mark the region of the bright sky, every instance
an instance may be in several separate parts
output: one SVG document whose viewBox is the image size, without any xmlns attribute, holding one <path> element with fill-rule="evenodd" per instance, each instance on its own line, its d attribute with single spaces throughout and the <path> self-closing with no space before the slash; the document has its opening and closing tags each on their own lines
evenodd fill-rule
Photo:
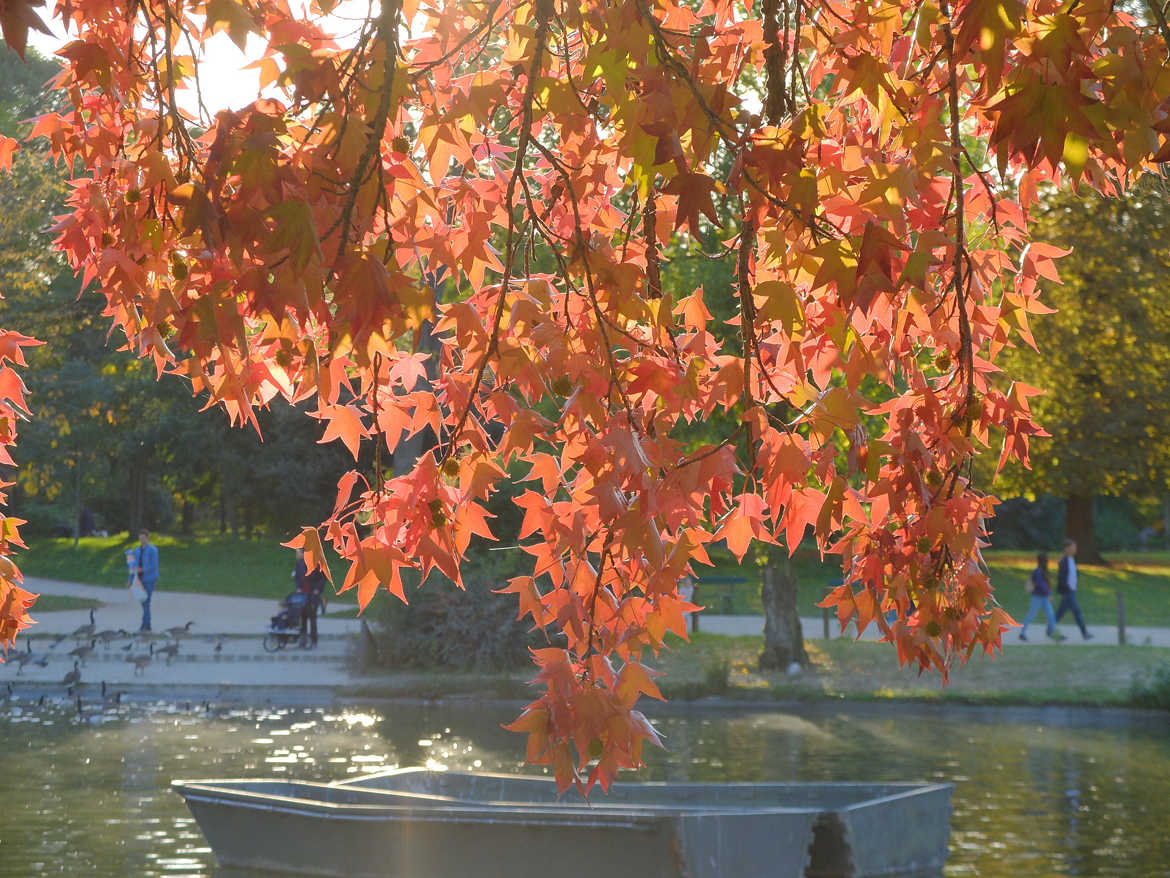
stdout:
<svg viewBox="0 0 1170 878">
<path fill-rule="evenodd" d="M 200 84 L 205 105 L 212 114 L 221 109 L 238 109 L 257 99 L 259 92 L 259 71 L 243 68 L 261 55 L 264 43 L 256 36 L 249 37 L 246 53 L 240 51 L 225 33 L 219 33 L 207 42 L 206 54 L 199 68 Z M 338 42 L 344 44 L 348 35 L 356 30 L 358 24 L 368 13 L 371 4 L 365 0 L 341 0 L 330 19 L 338 36 Z M 59 48 L 72 38 L 63 32 L 59 21 L 55 19 L 46 22 L 54 31 L 52 37 L 32 30 L 29 34 L 29 44 L 46 56 L 53 56 Z M 197 102 L 193 87 L 186 94 L 180 93 L 180 103 L 188 112 L 197 113 Z"/>
</svg>

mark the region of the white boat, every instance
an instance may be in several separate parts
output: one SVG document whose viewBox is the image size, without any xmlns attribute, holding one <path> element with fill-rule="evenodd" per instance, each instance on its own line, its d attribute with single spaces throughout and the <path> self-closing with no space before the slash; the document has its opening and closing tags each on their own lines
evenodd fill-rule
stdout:
<svg viewBox="0 0 1170 878">
<path fill-rule="evenodd" d="M 751 878 L 883 878 L 942 875 L 949 838 L 951 784 L 914 783 L 617 783 L 607 796 L 596 790 L 587 803 L 573 793 L 559 798 L 552 779 L 407 767 L 330 784 L 281 780 L 174 781 L 171 786 L 183 796 L 222 866 L 297 874 L 354 878 L 523 878 L 553 874 L 561 878 Z"/>
</svg>

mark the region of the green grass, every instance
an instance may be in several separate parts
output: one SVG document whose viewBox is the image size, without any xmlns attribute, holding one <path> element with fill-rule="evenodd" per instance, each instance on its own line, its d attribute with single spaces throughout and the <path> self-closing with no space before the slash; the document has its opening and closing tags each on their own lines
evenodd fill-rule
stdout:
<svg viewBox="0 0 1170 878">
<path fill-rule="evenodd" d="M 32 612 L 34 616 L 44 613 L 61 611 L 95 609 L 101 605 L 98 600 L 65 596 L 42 594 L 36 602 Z"/>
<path fill-rule="evenodd" d="M 1115 625 L 1117 620 L 1116 592 L 1124 594 L 1127 625 L 1170 627 L 1170 552 L 1153 552 L 1109 555 L 1111 567 L 1079 566 L 1078 596 L 1088 624 Z M 761 614 L 759 568 L 747 558 L 741 566 L 726 552 L 712 551 L 713 568 L 699 567 L 699 602 L 712 613 Z M 1023 587 L 1035 565 L 1035 554 L 1013 551 L 991 551 L 985 553 L 997 599 L 1016 619 L 1022 619 L 1028 608 L 1028 597 Z M 825 596 L 828 582 L 840 579 L 840 570 L 831 558 L 823 563 L 816 554 L 802 549 L 797 552 L 792 563 L 799 585 L 799 600 L 802 616 L 819 616 L 822 610 L 815 605 Z M 710 577 L 742 577 L 747 581 L 734 585 L 701 585 L 704 574 Z M 1050 562 L 1050 575 L 1055 586 L 1056 558 L 1054 553 Z"/>
<path fill-rule="evenodd" d="M 663 673 L 655 679 L 666 699 L 676 702 L 717 696 L 728 700 L 765 702 L 828 700 L 878 701 L 897 700 L 999 705 L 1156 706 L 1150 695 L 1142 696 L 1136 685 L 1149 687 L 1159 671 L 1170 680 L 1170 648 L 1127 647 L 1016 648 L 994 657 L 978 655 L 954 670 L 946 687 L 936 673 L 919 676 L 914 668 L 899 668 L 894 648 L 887 644 L 846 640 L 806 642 L 812 665 L 798 676 L 757 672 L 755 663 L 763 645 L 761 637 L 727 637 L 699 633 L 689 643 L 677 640 L 658 656 L 644 655 L 644 662 Z M 410 671 L 370 676 L 346 691 L 349 695 L 369 697 L 421 697 L 531 698 L 534 690 L 528 685 L 536 670 L 527 668 L 511 672 Z"/>
<path fill-rule="evenodd" d="M 1148 680 L 1156 669 L 1170 667 L 1170 648 L 1135 647 L 1015 648 L 993 657 L 979 654 L 953 671 L 946 687 L 937 674 L 918 675 L 914 667 L 899 668 L 895 650 L 888 644 L 842 640 L 806 642 L 813 667 L 795 678 L 781 673 L 759 673 L 755 665 L 762 646 L 762 637 L 724 637 L 697 633 L 689 644 L 681 642 L 647 663 L 666 672 L 658 680 L 668 697 L 685 698 L 720 693 L 732 698 L 770 700 L 821 698 L 948 700 L 974 703 L 1128 705 L 1133 701 L 1132 684 Z M 713 693 L 717 668 L 728 667 L 725 692 Z"/>
<path fill-rule="evenodd" d="M 229 537 L 177 537 L 154 535 L 151 541 L 159 547 L 160 565 L 159 589 L 279 599 L 292 590 L 293 552 L 272 539 L 249 540 Z M 125 550 L 137 546 L 137 541 L 129 542 L 123 537 L 83 538 L 75 549 L 71 538 L 32 540 L 28 549 L 17 557 L 25 575 L 58 580 L 120 587 L 126 583 Z M 340 568 L 331 556 L 331 569 L 336 573 Z"/>
<path fill-rule="evenodd" d="M 160 534 L 153 539 L 160 549 L 161 587 L 165 589 L 279 599 L 291 589 L 292 552 L 271 539 L 250 540 L 228 537 L 173 537 Z M 1111 556 L 1112 567 L 1080 567 L 1079 598 L 1089 624 L 1116 624 L 1116 591 L 1123 592 L 1128 625 L 1170 626 L 1170 552 Z M 18 560 L 26 575 L 69 581 L 114 586 L 125 584 L 124 550 L 135 545 L 120 537 L 82 539 L 75 550 L 71 538 L 34 540 Z M 699 568 L 699 600 L 711 613 L 760 614 L 760 569 L 749 560 L 740 566 L 728 552 L 712 551 L 713 568 Z M 1006 551 L 986 553 L 998 599 L 1018 620 L 1027 611 L 1028 599 L 1022 587 L 1035 563 L 1032 554 Z M 801 615 L 820 616 L 816 603 L 824 597 L 827 583 L 841 576 L 832 560 L 822 562 L 814 551 L 798 550 L 792 563 L 800 585 Z M 732 585 L 703 584 L 703 577 L 741 577 L 745 582 Z M 353 611 L 339 604 L 328 614 L 351 615 Z M 343 569 L 330 554 L 331 569 L 336 573 Z"/>
</svg>

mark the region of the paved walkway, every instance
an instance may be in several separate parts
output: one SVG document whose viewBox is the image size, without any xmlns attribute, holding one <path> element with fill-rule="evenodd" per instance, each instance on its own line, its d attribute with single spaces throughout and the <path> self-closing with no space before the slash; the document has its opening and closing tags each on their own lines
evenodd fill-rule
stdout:
<svg viewBox="0 0 1170 878">
<path fill-rule="evenodd" d="M 292 643 L 274 653 L 265 652 L 261 645 L 271 617 L 279 610 L 274 600 L 156 590 L 152 600 L 153 635 L 144 638 L 133 634 L 141 623 L 141 606 L 130 598 L 126 589 L 47 580 L 29 577 L 24 584 L 32 592 L 98 600 L 101 604 L 94 612 L 95 632 L 112 632 L 107 642 L 99 638 L 88 655 L 71 655 L 72 650 L 89 646 L 91 638 L 76 639 L 70 634 L 90 621 L 89 609 L 32 614 L 37 623 L 18 639 L 18 649 L 31 645 L 34 658 L 21 668 L 13 655 L 0 670 L 0 678 L 17 682 L 61 684 L 77 660 L 83 681 L 88 683 L 201 686 L 339 686 L 351 682 L 350 667 L 361 623 L 356 619 L 319 618 L 319 648 L 305 651 Z M 165 629 L 183 625 L 192 620 L 191 632 L 173 638 Z"/>
<path fill-rule="evenodd" d="M 87 655 L 70 655 L 75 649 L 88 647 L 90 638 L 75 638 L 70 634 L 90 621 L 88 609 L 36 614 L 37 624 L 17 641 L 20 649 L 31 645 L 33 659 L 22 664 L 12 656 L 0 670 L 0 679 L 18 684 L 61 685 L 76 661 L 85 684 L 188 686 L 332 687 L 361 681 L 352 671 L 360 626 L 358 619 L 319 619 L 320 640 L 317 650 L 302 650 L 293 645 L 274 653 L 263 652 L 261 642 L 277 606 L 273 600 L 157 590 L 152 601 L 155 633 L 146 639 L 128 634 L 138 628 L 141 616 L 139 605 L 130 599 L 125 589 L 30 578 L 25 583 L 33 592 L 93 599 L 102 603 L 95 611 L 95 632 L 110 632 L 105 641 L 99 639 Z M 763 617 L 702 614 L 699 627 L 705 632 L 729 635 L 760 635 L 763 630 Z M 1170 628 L 1133 627 L 1128 629 L 1129 644 L 1170 646 Z M 1043 626 L 1034 626 L 1029 642 L 1023 644 L 1014 630 L 1004 638 L 1005 649 L 1058 645 L 1044 637 Z M 1090 626 L 1094 644 L 1117 644 L 1117 629 L 1105 626 Z M 801 620 L 805 639 L 819 640 L 824 634 L 822 618 L 806 618 Z M 1073 625 L 1064 625 L 1065 647 L 1085 644 Z M 176 638 L 165 633 L 166 629 L 191 621 L 190 633 Z M 830 622 L 830 637 L 841 636 L 836 620 Z M 877 629 L 872 625 L 862 639 L 877 639 Z M 845 636 L 854 637 L 851 626 Z"/>
<path fill-rule="evenodd" d="M 1028 639 L 1025 643 L 1019 639 L 1019 629 L 1013 629 L 1003 637 L 1004 648 L 1043 646 L 1118 645 L 1118 629 L 1114 626 L 1088 625 L 1092 640 L 1084 640 L 1076 626 L 1068 623 L 1057 626 L 1066 638 L 1062 643 L 1045 637 L 1045 628 L 1042 622 L 1030 625 Z M 738 636 L 763 634 L 764 617 L 716 615 L 703 613 L 700 618 L 700 630 L 708 633 Z M 1131 645 L 1170 647 L 1170 628 L 1126 626 L 1127 643 Z M 818 618 L 801 618 L 802 632 L 805 639 L 815 640 L 824 638 L 824 622 Z M 843 636 L 836 618 L 831 618 L 829 625 L 830 638 L 845 636 L 856 638 L 856 627 L 851 623 Z M 861 640 L 878 640 L 880 635 L 876 625 L 870 625 L 862 636 Z"/>
</svg>

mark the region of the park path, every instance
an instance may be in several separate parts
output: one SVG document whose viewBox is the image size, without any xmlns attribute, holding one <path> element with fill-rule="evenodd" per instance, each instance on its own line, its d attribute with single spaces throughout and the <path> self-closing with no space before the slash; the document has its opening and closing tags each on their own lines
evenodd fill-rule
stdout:
<svg viewBox="0 0 1170 878">
<path fill-rule="evenodd" d="M 168 687 L 338 687 L 362 682 L 354 670 L 360 622 L 357 618 L 323 618 L 319 620 L 319 647 L 311 651 L 292 646 L 275 653 L 265 653 L 260 644 L 276 605 L 275 600 L 167 591 L 156 591 L 152 601 L 155 632 L 150 639 L 117 636 L 107 646 L 99 642 L 80 668 L 83 682 L 156 687 L 164 693 Z M 18 684 L 60 684 L 74 665 L 70 652 L 79 644 L 69 634 L 89 621 L 89 610 L 58 611 L 36 614 L 37 624 L 18 641 L 21 647 L 31 644 L 34 658 L 48 659 L 42 667 L 31 661 L 22 668 L 12 660 L 0 668 L 0 678 Z M 29 577 L 25 584 L 33 592 L 97 600 L 96 631 L 135 631 L 140 621 L 140 609 L 124 589 L 56 581 Z M 760 635 L 763 630 L 763 617 L 702 614 L 699 625 L 703 632 L 727 635 Z M 1170 628 L 1128 627 L 1128 643 L 1170 647 Z M 1057 645 L 1044 637 L 1043 626 L 1035 626 L 1028 642 L 1023 644 L 1014 630 L 1004 637 L 1004 649 Z M 1095 645 L 1117 644 L 1117 629 L 1109 626 L 1090 626 Z M 803 635 L 810 640 L 822 639 L 824 632 L 822 618 L 802 618 Z M 160 653 L 139 669 L 129 659 L 177 645 L 174 656 Z M 1063 625 L 1066 648 L 1085 644 L 1073 625 Z M 193 620 L 190 634 L 177 640 L 161 632 Z M 861 639 L 876 640 L 876 627 L 871 626 Z M 830 637 L 841 636 L 837 622 L 830 622 Z"/>
<path fill-rule="evenodd" d="M 1072 620 L 1057 626 L 1066 638 L 1062 643 L 1046 638 L 1043 620 L 1030 626 L 1027 642 L 1019 640 L 1019 629 L 1014 629 L 1003 636 L 1004 649 L 1049 646 L 1118 645 L 1118 630 L 1115 626 L 1087 625 L 1093 640 L 1085 641 Z M 700 616 L 700 630 L 708 633 L 733 636 L 763 635 L 764 617 L 746 616 L 710 615 L 705 613 Z M 1131 645 L 1170 647 L 1170 628 L 1135 626 L 1126 626 L 1127 643 Z M 805 639 L 815 640 L 824 638 L 824 621 L 819 618 L 801 618 L 802 634 Z M 880 635 L 876 625 L 871 625 L 862 635 L 861 640 L 877 640 Z M 842 637 L 839 624 L 832 618 L 829 624 L 829 637 Z M 856 627 L 850 623 L 845 636 L 856 637 Z"/>
<path fill-rule="evenodd" d="M 278 611 L 276 600 L 160 590 L 152 598 L 153 635 L 149 638 L 117 636 L 106 645 L 99 641 L 80 669 L 84 682 L 160 687 L 215 687 L 238 686 L 275 687 L 342 686 L 354 681 L 350 668 L 361 622 L 355 618 L 319 618 L 319 646 L 305 651 L 292 644 L 276 653 L 266 653 L 260 646 L 271 617 Z M 74 664 L 70 652 L 80 643 L 68 634 L 89 622 L 89 610 L 73 610 L 39 613 L 32 611 L 37 623 L 18 640 L 19 648 L 31 643 L 34 657 L 50 659 L 43 668 L 30 661 L 17 676 L 17 664 L 10 659 L 0 676 L 17 684 L 61 683 Z M 141 609 L 124 588 L 99 586 L 27 577 L 24 586 L 35 593 L 91 599 L 102 603 L 95 611 L 95 631 L 135 632 L 141 623 Z M 139 669 L 130 660 L 177 644 L 175 656 L 160 653 Z M 176 639 L 164 633 L 168 629 L 191 621 L 190 634 Z"/>
</svg>

